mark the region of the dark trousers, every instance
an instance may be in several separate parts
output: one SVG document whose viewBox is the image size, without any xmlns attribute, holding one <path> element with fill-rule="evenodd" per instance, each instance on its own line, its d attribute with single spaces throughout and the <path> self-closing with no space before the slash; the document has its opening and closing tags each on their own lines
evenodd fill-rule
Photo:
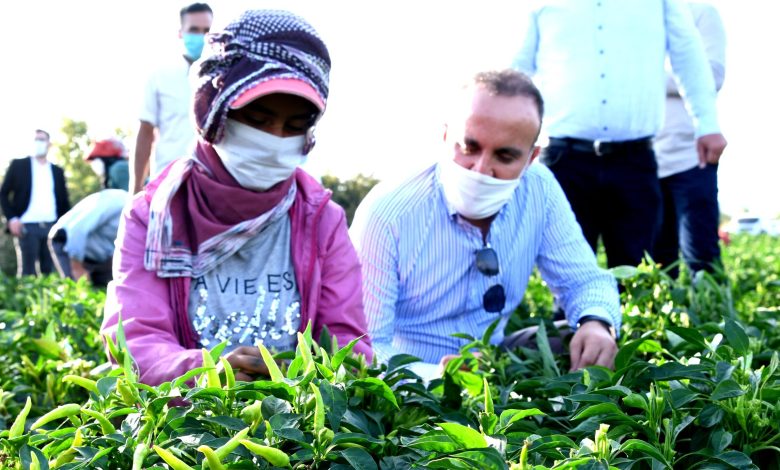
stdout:
<svg viewBox="0 0 780 470">
<path fill-rule="evenodd" d="M 25 223 L 23 226 L 23 232 L 22 236 L 18 238 L 14 238 L 17 258 L 17 276 L 23 276 L 40 274 L 43 275 L 54 272 L 54 265 L 48 249 L 48 233 L 54 223 Z"/>
<path fill-rule="evenodd" d="M 95 287 L 106 288 L 108 283 L 112 280 L 112 258 L 99 262 L 86 258 L 82 263 L 89 276 L 90 281 Z M 70 259 L 64 248 L 65 244 L 65 237 L 55 237 L 50 240 L 49 247 L 52 255 L 56 262 L 59 273 L 64 277 L 73 277 L 71 268 Z"/>
<path fill-rule="evenodd" d="M 694 271 L 705 270 L 711 273 L 715 266 L 720 264 L 720 255 L 718 229 L 720 215 L 717 196 L 717 165 L 708 165 L 702 169 L 698 167 L 660 179 L 663 202 L 663 214 L 658 237 L 653 254 L 654 260 L 666 266 L 678 260 L 681 252 L 686 264 Z M 679 270 L 675 269 L 669 273 L 676 277 Z"/>
<path fill-rule="evenodd" d="M 605 248 L 609 267 L 624 265 L 637 266 L 642 260 L 646 252 L 651 253 L 654 245 L 661 208 L 661 197 L 654 152 L 650 146 L 634 149 L 630 152 L 616 151 L 600 155 L 595 152 L 558 144 L 551 138 L 551 143 L 542 153 L 541 161 L 550 168 L 563 189 L 587 240 L 595 253 L 600 236 Z"/>
</svg>

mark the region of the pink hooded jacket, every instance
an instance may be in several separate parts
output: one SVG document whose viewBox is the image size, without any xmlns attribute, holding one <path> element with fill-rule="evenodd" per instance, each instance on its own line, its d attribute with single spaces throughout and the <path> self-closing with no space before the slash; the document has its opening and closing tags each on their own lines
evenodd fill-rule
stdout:
<svg viewBox="0 0 780 470">
<path fill-rule="evenodd" d="M 102 333 L 115 337 L 118 315 L 121 314 L 128 346 L 137 364 L 142 382 L 153 385 L 169 381 L 202 364 L 201 353 L 191 335 L 184 308 L 173 309 L 174 301 L 188 305 L 191 278 L 162 278 L 144 268 L 144 252 L 149 214 L 149 202 L 142 192 L 124 212 L 117 240 L 117 251 L 114 257 L 114 279 L 108 287 Z M 344 210 L 330 200 L 330 193 L 301 169 L 295 173 L 298 192 L 290 211 L 292 260 L 301 297 L 301 331 L 311 322 L 315 339 L 325 324 L 342 347 L 355 338 L 363 336 L 353 350 L 371 359 L 372 351 L 362 304 L 361 271 L 355 250 L 349 239 Z"/>
</svg>

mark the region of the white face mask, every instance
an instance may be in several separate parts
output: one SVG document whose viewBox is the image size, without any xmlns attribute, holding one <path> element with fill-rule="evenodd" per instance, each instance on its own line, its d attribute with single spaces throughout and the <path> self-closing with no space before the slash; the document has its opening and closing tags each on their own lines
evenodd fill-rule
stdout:
<svg viewBox="0 0 780 470">
<path fill-rule="evenodd" d="M 48 151 L 48 142 L 44 140 L 34 139 L 33 154 L 34 157 L 39 157 L 47 155 Z"/>
<path fill-rule="evenodd" d="M 214 146 L 225 167 L 242 187 L 257 191 L 265 191 L 280 182 L 289 178 L 297 167 L 305 162 L 306 157 L 303 153 L 306 136 L 289 137 L 283 138 L 262 131 L 232 119 L 227 119 L 225 125 L 225 132 L 223 140 Z"/>
<path fill-rule="evenodd" d="M 469 219 L 478 220 L 487 218 L 497 213 L 511 198 L 520 181 L 520 177 L 510 180 L 499 179 L 467 169 L 458 164 L 450 158 L 439 161 L 439 180 L 442 186 L 445 198 L 455 209 L 460 215 Z"/>
<path fill-rule="evenodd" d="M 105 174 L 105 164 L 103 160 L 99 158 L 94 158 L 89 162 L 92 169 L 97 175 L 98 177 L 102 178 Z"/>
</svg>

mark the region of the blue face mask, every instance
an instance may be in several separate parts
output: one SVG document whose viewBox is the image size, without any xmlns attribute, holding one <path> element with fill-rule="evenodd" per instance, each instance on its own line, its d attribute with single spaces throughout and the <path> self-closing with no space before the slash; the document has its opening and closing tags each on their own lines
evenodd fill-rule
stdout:
<svg viewBox="0 0 780 470">
<path fill-rule="evenodd" d="M 195 60 L 199 59 L 202 53 L 204 46 L 205 40 L 205 36 L 203 34 L 191 33 L 183 33 L 182 37 L 185 49 L 186 54 L 190 59 Z"/>
</svg>

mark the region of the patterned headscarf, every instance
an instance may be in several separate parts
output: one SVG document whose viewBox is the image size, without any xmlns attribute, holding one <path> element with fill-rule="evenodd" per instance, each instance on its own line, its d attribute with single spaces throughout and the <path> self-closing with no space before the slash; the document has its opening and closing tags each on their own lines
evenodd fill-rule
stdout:
<svg viewBox="0 0 780 470">
<path fill-rule="evenodd" d="M 205 141 L 214 144 L 222 139 L 225 121 L 231 104 L 243 93 L 259 84 L 272 79 L 297 79 L 309 84 L 318 94 L 324 104 L 327 100 L 330 64 L 329 51 L 312 26 L 301 18 L 287 11 L 273 10 L 249 10 L 228 25 L 223 32 L 210 36 L 209 41 L 216 50 L 215 55 L 202 61 L 198 73 L 198 82 L 194 98 L 194 113 L 199 133 Z"/>
</svg>

